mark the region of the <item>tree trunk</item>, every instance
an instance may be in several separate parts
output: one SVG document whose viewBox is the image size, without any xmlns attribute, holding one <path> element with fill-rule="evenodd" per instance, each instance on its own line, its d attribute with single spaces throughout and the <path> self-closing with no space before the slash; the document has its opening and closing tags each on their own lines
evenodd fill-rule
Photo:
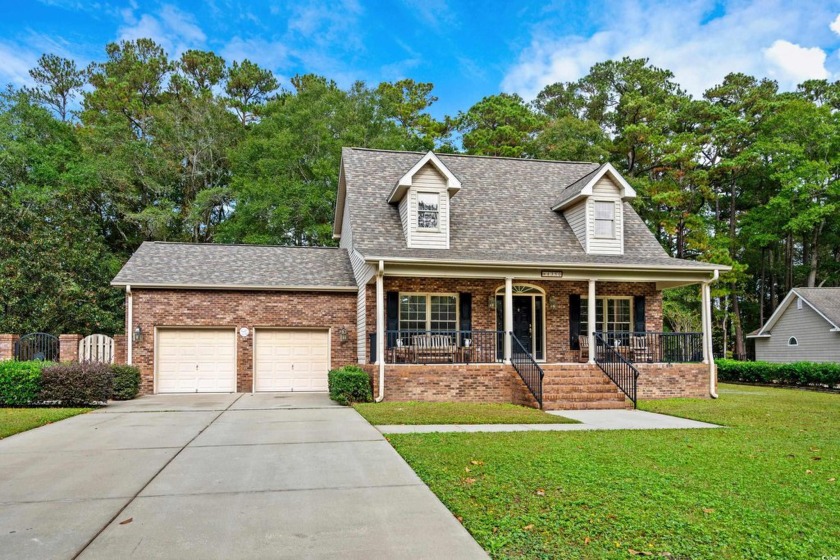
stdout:
<svg viewBox="0 0 840 560">
<path fill-rule="evenodd" d="M 815 287 L 818 267 L 818 257 L 819 253 L 818 249 L 819 245 L 819 237 L 823 227 L 824 221 L 814 230 L 810 248 L 809 273 L 807 283 L 807 287 Z"/>
<path fill-rule="evenodd" d="M 793 236 L 789 232 L 786 237 L 785 246 L 785 260 L 784 264 L 785 270 L 785 294 L 789 293 L 793 286 Z"/>
<path fill-rule="evenodd" d="M 761 275 L 759 295 L 759 311 L 760 319 L 759 323 L 760 327 L 764 326 L 765 299 L 766 289 L 766 248 L 762 246 L 761 253 Z"/>
<path fill-rule="evenodd" d="M 778 306 L 779 301 L 778 298 L 778 291 L 776 269 L 776 262 L 775 255 L 778 253 L 771 247 L 769 252 L 770 268 L 770 278 L 771 300 L 771 314 L 775 311 Z"/>
<path fill-rule="evenodd" d="M 732 282 L 732 289 L 733 294 L 732 301 L 732 320 L 734 340 L 734 358 L 741 360 L 745 359 L 745 346 L 743 329 L 741 323 L 739 299 L 736 293 L 736 283 Z"/>
</svg>

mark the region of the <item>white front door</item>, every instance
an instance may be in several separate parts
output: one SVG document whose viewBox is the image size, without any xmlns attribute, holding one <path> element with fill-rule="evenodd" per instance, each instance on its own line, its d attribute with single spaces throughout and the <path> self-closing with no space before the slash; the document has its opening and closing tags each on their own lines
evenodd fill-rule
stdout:
<svg viewBox="0 0 840 560">
<path fill-rule="evenodd" d="M 159 393 L 234 392 L 236 388 L 236 342 L 234 329 L 158 329 L 156 358 L 157 368 L 156 391 Z"/>
<path fill-rule="evenodd" d="M 328 391 L 327 374 L 330 366 L 329 343 L 329 332 L 324 330 L 286 330 L 256 329 L 255 340 L 255 391 Z"/>
</svg>

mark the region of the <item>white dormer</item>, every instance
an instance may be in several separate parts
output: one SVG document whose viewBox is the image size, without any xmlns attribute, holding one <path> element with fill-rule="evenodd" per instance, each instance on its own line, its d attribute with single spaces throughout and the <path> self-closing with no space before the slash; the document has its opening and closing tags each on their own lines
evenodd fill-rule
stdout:
<svg viewBox="0 0 840 560">
<path fill-rule="evenodd" d="M 585 251 L 589 254 L 610 255 L 622 255 L 624 251 L 624 201 L 634 198 L 636 194 L 634 190 L 609 162 L 567 188 L 560 201 L 552 209 L 556 211 L 561 209 Z"/>
<path fill-rule="evenodd" d="M 439 159 L 431 150 L 413 166 L 397 183 L 388 198 L 389 203 L 398 205 L 408 248 L 449 249 L 449 216 L 450 198 L 456 194 L 461 187 L 460 182 Z"/>
</svg>

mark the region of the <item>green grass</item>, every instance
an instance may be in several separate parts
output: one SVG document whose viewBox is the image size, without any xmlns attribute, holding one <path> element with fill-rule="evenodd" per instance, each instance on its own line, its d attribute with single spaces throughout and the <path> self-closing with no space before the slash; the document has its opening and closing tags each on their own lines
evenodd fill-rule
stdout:
<svg viewBox="0 0 840 560">
<path fill-rule="evenodd" d="M 58 421 L 93 410 L 89 408 L 0 408 L 0 439 L 47 424 Z"/>
<path fill-rule="evenodd" d="M 354 404 L 354 408 L 373 425 L 423 425 L 446 424 L 532 424 L 577 423 L 577 421 L 543 412 L 532 408 L 508 404 L 449 403 L 419 402 L 385 402 L 379 403 Z"/>
<path fill-rule="evenodd" d="M 649 553 L 655 557 L 695 559 L 708 558 L 817 558 L 840 554 L 840 395 L 795 390 L 722 385 L 719 400 L 669 400 L 642 403 L 642 408 L 726 425 L 726 429 L 581 432 L 465 433 L 388 435 L 393 445 L 493 558 L 632 558 Z"/>
</svg>

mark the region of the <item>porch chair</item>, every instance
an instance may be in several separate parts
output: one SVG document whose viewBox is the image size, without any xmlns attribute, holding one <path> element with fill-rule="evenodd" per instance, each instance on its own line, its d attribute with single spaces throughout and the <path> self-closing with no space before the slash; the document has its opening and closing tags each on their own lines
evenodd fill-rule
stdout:
<svg viewBox="0 0 840 560">
<path fill-rule="evenodd" d="M 647 337 L 643 335 L 632 335 L 630 341 L 630 346 L 631 360 L 634 362 L 651 362 L 653 357 L 653 353 L 651 348 L 648 344 Z"/>
<path fill-rule="evenodd" d="M 418 335 L 412 337 L 412 345 L 414 348 L 416 362 L 435 361 L 447 361 L 454 362 L 457 349 L 450 335 L 428 334 Z"/>
<path fill-rule="evenodd" d="M 586 335 L 579 335 L 578 338 L 579 349 L 578 358 L 578 362 L 583 363 L 588 362 L 589 358 L 589 337 Z"/>
</svg>

